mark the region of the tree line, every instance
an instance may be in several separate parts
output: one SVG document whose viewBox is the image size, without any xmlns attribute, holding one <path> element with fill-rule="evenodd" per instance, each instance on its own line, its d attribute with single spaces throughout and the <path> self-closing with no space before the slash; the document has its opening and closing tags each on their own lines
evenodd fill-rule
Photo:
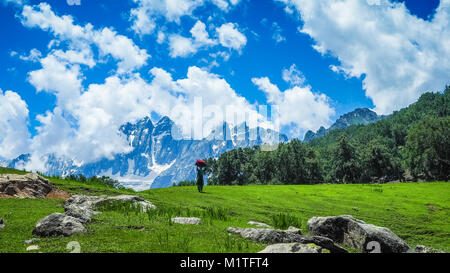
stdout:
<svg viewBox="0 0 450 273">
<path fill-rule="evenodd" d="M 344 129 L 331 131 L 326 135 L 307 143 L 295 139 L 287 143 L 280 143 L 277 149 L 273 151 L 263 151 L 257 146 L 250 148 L 240 148 L 226 152 L 217 158 L 210 158 L 206 160 L 208 164 L 208 185 L 283 184 L 351 183 L 363 183 L 414 180 L 449 180 L 450 176 L 450 87 L 446 87 L 443 93 L 426 93 L 421 96 L 418 101 L 408 107 L 396 112 L 384 119 L 372 124 L 351 126 Z"/>
</svg>

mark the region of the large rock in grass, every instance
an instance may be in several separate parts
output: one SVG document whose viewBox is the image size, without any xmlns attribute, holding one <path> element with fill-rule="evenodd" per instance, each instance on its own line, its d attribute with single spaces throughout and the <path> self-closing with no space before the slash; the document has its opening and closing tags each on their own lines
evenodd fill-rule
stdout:
<svg viewBox="0 0 450 273">
<path fill-rule="evenodd" d="M 91 221 L 92 216 L 101 213 L 94 209 L 104 205 L 111 204 L 117 202 L 125 203 L 129 203 L 137 207 L 143 212 L 145 212 L 151 209 L 157 209 L 151 202 L 147 201 L 140 197 L 136 196 L 126 195 L 112 196 L 95 196 L 75 195 L 66 201 L 64 206 L 66 215 L 68 215 L 80 219 L 81 222 L 85 223 Z"/>
<path fill-rule="evenodd" d="M 256 228 L 243 228 L 229 227 L 227 232 L 237 234 L 247 239 L 259 242 L 271 244 L 284 244 L 289 243 L 312 244 L 316 245 L 320 247 L 328 250 L 332 253 L 347 253 L 348 251 L 341 247 L 337 245 L 330 239 L 325 237 L 319 236 L 306 236 L 302 235 L 301 230 L 297 228 L 291 227 L 287 230 L 266 229 Z"/>
<path fill-rule="evenodd" d="M 361 250 L 363 252 L 372 252 L 373 247 L 379 244 L 381 253 L 399 253 L 406 252 L 410 247 L 400 238 L 390 230 L 384 227 L 380 227 L 370 224 L 366 224 L 363 220 L 356 219 L 349 215 L 340 215 L 342 216 L 318 217 L 314 217 L 308 220 L 307 224 L 308 228 L 313 235 L 323 236 L 332 239 L 334 242 L 343 244 L 349 247 Z"/>
<path fill-rule="evenodd" d="M 100 196 L 100 201 L 99 199 L 96 203 L 95 201 L 95 206 L 110 202 L 117 202 L 130 203 L 141 209 L 142 212 L 146 212 L 149 210 L 156 209 L 156 206 L 155 206 L 150 202 L 138 196 L 126 195 L 120 195 L 118 196 L 108 197 L 104 196 Z"/>
<path fill-rule="evenodd" d="M 46 179 L 39 175 L 33 173 L 29 173 L 24 175 L 14 174 L 0 174 L 0 195 L 4 195 L 13 197 L 24 198 L 43 198 L 54 189 L 54 186 Z"/>
<path fill-rule="evenodd" d="M 37 236 L 43 237 L 58 236 L 69 236 L 80 233 L 84 233 L 87 231 L 80 220 L 76 218 L 60 213 L 54 213 L 39 221 L 34 228 L 32 233 Z"/>
<path fill-rule="evenodd" d="M 275 244 L 267 246 L 264 250 L 263 250 L 258 253 L 322 253 L 323 249 L 319 246 L 312 244 L 290 243 L 285 243 L 283 244 Z"/>
</svg>

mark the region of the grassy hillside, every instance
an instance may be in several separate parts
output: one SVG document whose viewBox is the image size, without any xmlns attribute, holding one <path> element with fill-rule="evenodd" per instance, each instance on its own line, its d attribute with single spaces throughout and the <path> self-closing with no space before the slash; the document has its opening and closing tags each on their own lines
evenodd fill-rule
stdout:
<svg viewBox="0 0 450 273">
<path fill-rule="evenodd" d="M 306 232 L 306 222 L 310 217 L 345 214 L 350 214 L 367 222 L 388 227 L 412 246 L 423 244 L 450 252 L 450 240 L 449 207 L 450 185 L 444 182 L 424 183 L 409 183 L 338 185 L 250 186 L 207 186 L 205 194 L 199 194 L 194 187 L 176 187 L 157 189 L 136 193 L 130 190 L 118 190 L 95 184 L 91 184 L 55 179 L 50 180 L 59 187 L 72 193 L 81 193 L 91 195 L 106 194 L 111 195 L 123 193 L 139 195 L 154 203 L 159 209 L 149 214 L 142 213 L 118 207 L 103 208 L 104 213 L 95 217 L 93 222 L 88 225 L 89 233 L 66 238 L 58 237 L 43 239 L 36 243 L 41 247 L 40 252 L 70 252 L 65 248 L 69 241 L 79 241 L 82 252 L 256 252 L 263 249 L 265 245 L 250 242 L 227 234 L 226 229 L 230 226 L 246 227 L 249 220 L 262 221 L 270 224 L 283 225 L 281 218 L 287 219 L 287 224 L 299 226 Z M 6 227 L 0 231 L 0 252 L 25 252 L 26 246 L 23 241 L 33 238 L 31 231 L 38 220 L 54 212 L 63 212 L 63 201 L 50 199 L 0 199 L 0 217 L 5 219 Z M 203 219 L 204 223 L 198 226 L 187 226 L 170 223 L 169 219 L 174 216 L 196 216 Z"/>
</svg>

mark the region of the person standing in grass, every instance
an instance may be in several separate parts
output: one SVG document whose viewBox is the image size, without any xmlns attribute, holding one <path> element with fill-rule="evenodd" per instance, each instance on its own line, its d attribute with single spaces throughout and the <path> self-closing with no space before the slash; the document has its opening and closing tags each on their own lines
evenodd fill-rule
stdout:
<svg viewBox="0 0 450 273">
<path fill-rule="evenodd" d="M 206 162 L 203 160 L 197 160 L 196 164 L 197 168 L 197 187 L 199 192 L 201 193 L 203 192 L 204 180 L 203 175 L 204 177 L 204 169 L 206 166 Z"/>
</svg>

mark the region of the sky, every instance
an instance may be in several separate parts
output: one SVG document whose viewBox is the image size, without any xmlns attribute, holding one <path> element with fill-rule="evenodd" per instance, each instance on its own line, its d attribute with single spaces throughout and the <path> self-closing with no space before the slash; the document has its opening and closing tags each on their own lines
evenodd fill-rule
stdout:
<svg viewBox="0 0 450 273">
<path fill-rule="evenodd" d="M 0 159 L 10 159 L 29 152 L 37 158 L 48 153 L 82 162 L 89 162 L 131 150 L 128 142 L 118 130 L 120 125 L 149 116 L 156 122 L 163 116 L 170 116 L 188 135 L 201 111 L 204 123 L 198 138 L 205 136 L 221 122 L 210 113 L 222 112 L 225 117 L 229 109 L 255 116 L 262 126 L 277 128 L 292 138 L 303 138 L 306 131 L 329 126 L 341 115 L 360 107 L 368 107 L 380 114 L 389 114 L 414 102 L 423 92 L 441 92 L 450 81 L 450 0 L 412 0 L 400 1 L 378 0 L 151 0 L 60 0 L 56 1 L 0 0 Z M 265 118 L 258 109 L 265 105 L 279 113 Z"/>
</svg>

